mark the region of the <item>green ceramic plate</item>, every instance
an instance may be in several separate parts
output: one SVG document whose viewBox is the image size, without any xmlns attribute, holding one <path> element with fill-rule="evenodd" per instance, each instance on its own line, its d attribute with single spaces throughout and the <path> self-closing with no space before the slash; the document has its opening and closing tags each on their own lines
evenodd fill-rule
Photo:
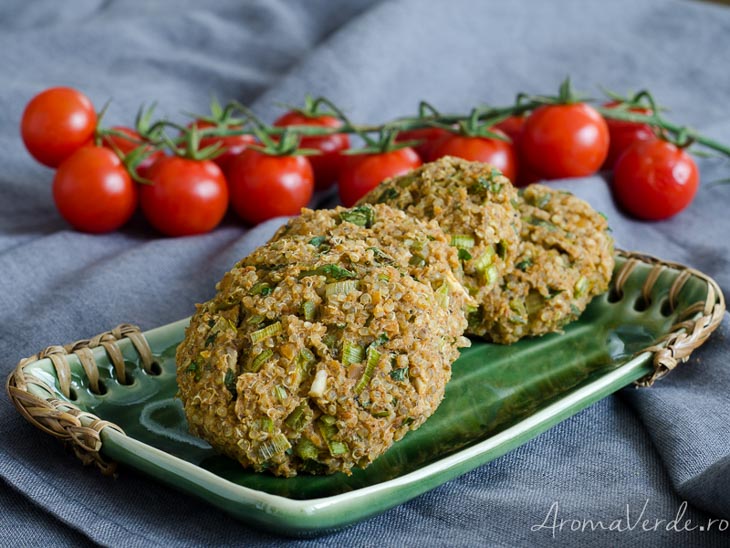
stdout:
<svg viewBox="0 0 730 548">
<path fill-rule="evenodd" d="M 640 262 L 624 282 L 622 295 L 614 291 L 595 298 L 581 318 L 562 333 L 503 346 L 475 342 L 453 366 L 453 375 L 440 408 L 420 429 L 407 435 L 365 470 L 323 477 L 301 476 L 285 479 L 244 471 L 234 462 L 217 454 L 204 442 L 189 434 L 180 402 L 174 399 L 176 388 L 174 354 L 188 320 L 180 321 L 145 333 L 159 366 L 151 375 L 144 372 L 129 340 L 120 342 L 132 384 L 119 385 L 103 348 L 94 349 L 105 391 L 102 395 L 93 394 L 76 356 L 69 357 L 72 373 L 72 402 L 81 409 L 121 426 L 126 436 L 108 428 L 102 431 L 102 455 L 137 469 L 158 480 L 199 497 L 241 519 L 279 534 L 310 535 L 337 529 L 385 511 L 478 466 L 495 459 L 598 400 L 652 372 L 651 353 L 641 351 L 667 333 L 687 308 L 708 296 L 708 282 L 691 275 L 678 294 L 674 308 L 668 304 L 669 290 L 681 271 L 665 267 L 652 287 L 649 304 L 642 298 L 642 288 L 653 267 Z M 29 390 L 39 397 L 63 399 L 52 363 L 46 358 L 26 365 L 24 371 L 44 381 L 55 393 L 49 394 L 40 386 L 31 386 Z M 618 258 L 617 272 L 626 261 Z"/>
</svg>

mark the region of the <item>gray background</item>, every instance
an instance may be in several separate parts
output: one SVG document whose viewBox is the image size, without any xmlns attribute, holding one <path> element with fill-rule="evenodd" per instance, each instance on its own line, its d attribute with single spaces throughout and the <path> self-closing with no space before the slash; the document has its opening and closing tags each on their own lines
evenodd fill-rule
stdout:
<svg viewBox="0 0 730 548">
<path fill-rule="evenodd" d="M 599 84 L 622 92 L 649 87 L 676 119 L 730 143 L 730 9 L 696 2 L 624 1 L 479 2 L 475 0 L 370 2 L 218 1 L 212 9 L 191 1 L 132 2 L 80 0 L 73 2 L 9 0 L 0 5 L 0 373 L 5 377 L 19 359 L 53 343 L 67 343 L 129 321 L 147 329 L 190 315 L 193 303 L 208 298 L 222 273 L 275 230 L 278 220 L 248 232 L 231 218 L 213 234 L 181 239 L 158 239 L 139 218 L 120 233 L 95 237 L 71 231 L 55 212 L 50 193 L 51 171 L 35 164 L 22 147 L 17 128 L 24 104 L 39 90 L 55 85 L 69 85 L 85 91 L 98 107 L 112 97 L 107 123 L 130 123 L 140 103 L 160 102 L 160 113 L 176 117 L 180 111 L 204 111 L 211 95 L 242 100 L 270 119 L 276 114 L 275 101 L 300 102 L 305 93 L 326 94 L 358 120 L 376 122 L 414 111 L 418 99 L 428 99 L 445 110 L 464 111 L 478 103 L 508 104 L 517 91 L 551 92 L 568 73 L 579 88 L 597 95 Z M 690 504 L 685 516 L 698 523 L 711 516 L 730 518 L 730 383 L 726 320 L 711 341 L 675 373 L 650 390 L 627 389 L 597 404 L 509 454 L 389 512 L 341 532 L 301 544 L 402 546 L 435 545 L 730 545 L 730 533 L 610 532 L 531 531 L 531 526 L 543 522 L 553 501 L 559 503 L 560 517 L 611 520 L 625 516 L 627 503 L 635 517 L 648 499 L 646 517 L 670 520 L 685 499 Z M 81 545 L 92 542 L 122 546 L 230 544 L 278 545 L 282 539 L 257 532 L 198 502 L 125 469 L 116 482 L 80 466 L 58 443 L 25 424 L 4 397 L 0 400 L 0 545 Z M 602 177 L 552 183 L 572 190 L 608 214 L 619 245 L 692 265 L 729 287 L 728 186 L 708 187 L 706 183 L 729 176 L 727 160 L 701 160 L 702 186 L 692 207 L 668 222 L 644 223 L 629 220 L 615 209 Z"/>
</svg>

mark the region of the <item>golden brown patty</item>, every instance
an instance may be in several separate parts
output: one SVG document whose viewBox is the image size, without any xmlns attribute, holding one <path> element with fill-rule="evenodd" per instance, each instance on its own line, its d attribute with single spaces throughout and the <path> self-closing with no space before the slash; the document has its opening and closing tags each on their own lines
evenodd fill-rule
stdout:
<svg viewBox="0 0 730 548">
<path fill-rule="evenodd" d="M 457 248 L 463 269 L 463 284 L 477 303 L 478 311 L 472 314 L 468 332 L 481 335 L 484 330 L 477 315 L 489 314 L 491 293 L 502 284 L 506 275 L 510 272 L 520 251 L 520 221 L 514 203 L 518 194 L 510 181 L 491 165 L 449 157 L 445 157 L 421 167 L 405 175 L 386 180 L 363 198 L 359 203 L 384 203 L 398 208 L 419 219 L 435 220 L 448 236 L 452 245 Z M 491 318 L 483 317 L 484 322 L 489 323 Z"/>
<path fill-rule="evenodd" d="M 607 290 L 614 264 L 613 243 L 605 218 L 594 210 L 585 202 L 567 192 L 552 189 L 542 185 L 531 185 L 519 193 L 518 206 L 522 222 L 522 250 L 516 260 L 515 268 L 496 291 L 492 300 L 491 321 L 482 322 L 480 333 L 498 343 L 511 343 L 525 336 L 540 335 L 558 330 L 579 316 L 593 297 Z"/>
<path fill-rule="evenodd" d="M 467 306 L 476 304 L 459 280 L 463 278 L 457 248 L 450 245 L 450 240 L 435 221 L 422 221 L 384 204 L 376 204 L 349 208 L 337 207 L 336 209 L 316 210 L 303 209 L 301 215 L 293 218 L 274 235 L 272 241 L 286 237 L 305 238 L 323 250 L 345 240 L 363 242 L 373 254 L 373 261 L 382 265 L 396 266 L 419 281 L 430 284 L 440 301 L 448 304 L 450 332 L 453 336 L 463 335 L 467 325 L 466 316 Z"/>
<path fill-rule="evenodd" d="M 349 472 L 353 466 L 365 467 L 409 430 L 420 426 L 439 404 L 463 338 L 450 335 L 448 313 L 430 286 L 380 261 L 366 243 L 345 238 L 324 248 L 303 238 L 290 237 L 268 243 L 237 264 L 219 283 L 217 296 L 197 308 L 176 355 L 179 393 L 192 432 L 207 440 L 215 448 L 257 471 L 268 470 L 277 475 L 292 476 L 301 471 L 313 473 Z"/>
</svg>

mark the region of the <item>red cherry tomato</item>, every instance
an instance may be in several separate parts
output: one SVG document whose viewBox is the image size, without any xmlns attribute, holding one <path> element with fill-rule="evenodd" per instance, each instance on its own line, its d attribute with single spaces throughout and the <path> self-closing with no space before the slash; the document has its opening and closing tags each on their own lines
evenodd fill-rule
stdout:
<svg viewBox="0 0 730 548">
<path fill-rule="evenodd" d="M 432 151 L 432 158 L 436 159 L 446 156 L 453 156 L 472 161 L 489 163 L 501 171 L 510 180 L 515 181 L 517 173 L 517 157 L 512 143 L 495 139 L 480 137 L 473 137 L 458 135 L 454 135 L 437 144 Z"/>
<path fill-rule="evenodd" d="M 405 147 L 390 152 L 352 156 L 344 166 L 339 179 L 339 192 L 342 203 L 347 207 L 354 205 L 359 199 L 381 183 L 385 179 L 403 174 L 420 166 L 422 162 L 416 151 L 409 147 Z"/>
<path fill-rule="evenodd" d="M 412 146 L 419 155 L 423 161 L 431 161 L 433 148 L 441 141 L 453 134 L 446 129 L 430 127 L 403 131 L 399 132 L 396 138 L 396 142 L 401 143 L 411 141 L 421 141 L 420 144 Z"/>
<path fill-rule="evenodd" d="M 657 139 L 637 142 L 621 155 L 615 165 L 613 187 L 616 200 L 627 212 L 641 219 L 654 220 L 665 219 L 674 215 L 689 205 L 696 194 L 699 182 L 698 169 L 692 157 L 685 151 L 666 141 Z"/>
<path fill-rule="evenodd" d="M 50 167 L 57 167 L 67 158 L 87 142 L 93 135 L 98 120 L 91 101 L 84 95 L 73 88 L 57 87 L 45 90 L 31 99 L 24 111 L 21 122 L 21 135 L 27 150 L 39 162 Z"/>
<path fill-rule="evenodd" d="M 232 160 L 228 173 L 228 180 L 231 192 L 231 201 L 233 209 L 244 221 L 254 224 L 279 216 L 298 215 L 301 209 L 307 205 L 312 196 L 314 187 L 314 174 L 309 160 L 303 156 L 273 156 L 252 149 L 248 149 Z"/>
<path fill-rule="evenodd" d="M 612 169 L 621 154 L 637 141 L 643 141 L 657 139 L 650 125 L 646 124 L 623 121 L 605 118 L 609 130 L 610 140 L 609 151 L 606 159 L 602 167 L 604 169 Z M 650 114 L 652 110 L 644 108 L 632 108 L 628 111 L 643 114 Z M 603 105 L 607 108 L 614 108 L 619 104 L 614 101 Z"/>
<path fill-rule="evenodd" d="M 237 135 L 218 137 L 204 137 L 200 139 L 199 146 L 200 149 L 205 148 L 220 143 L 222 153 L 211 160 L 216 163 L 225 173 L 230 165 L 232 158 L 240 154 L 249 146 L 257 141 L 252 135 L 245 134 L 241 135 Z M 200 130 L 201 129 L 216 127 L 215 123 L 204 120 L 198 120 L 187 125 L 191 128 L 195 127 Z M 232 126 L 231 129 L 239 129 L 241 126 Z"/>
<path fill-rule="evenodd" d="M 513 115 L 495 125 L 494 128 L 501 131 L 510 138 L 515 146 L 518 144 L 524 124 L 526 120 L 526 115 Z"/>
<path fill-rule="evenodd" d="M 228 190 L 224 176 L 219 167 L 211 161 L 194 160 L 178 157 L 164 157 L 156 162 L 149 171 L 148 178 L 153 185 L 141 185 L 141 204 L 144 215 L 157 230 L 169 236 L 182 236 L 209 232 L 220 223 L 228 207 Z"/>
<path fill-rule="evenodd" d="M 347 134 L 335 134 L 321 137 L 302 137 L 300 144 L 301 148 L 320 150 L 321 154 L 308 156 L 314 173 L 316 189 L 321 190 L 329 187 L 336 181 L 343 163 L 343 157 L 341 153 L 349 148 L 350 142 Z M 337 128 L 342 125 L 342 121 L 332 116 L 326 115 L 321 115 L 314 117 L 309 117 L 297 111 L 291 111 L 282 116 L 274 122 L 274 126 L 283 127 L 295 125 L 315 126 L 329 128 Z"/>
<path fill-rule="evenodd" d="M 125 156 L 140 146 L 145 140 L 134 130 L 124 126 L 113 126 L 111 129 L 119 133 L 127 135 L 130 139 L 115 135 L 105 135 L 102 139 L 103 146 L 122 153 Z M 136 171 L 140 176 L 145 177 L 151 167 L 156 161 L 165 156 L 162 151 L 156 150 L 148 156 L 136 166 Z M 150 146 L 148 150 L 153 150 Z"/>
<path fill-rule="evenodd" d="M 78 230 L 93 233 L 101 233 L 116 230 L 126 223 L 134 213 L 138 202 L 138 194 L 137 189 L 119 158 L 111 150 L 100 147 L 82 147 L 63 162 L 56 171 L 53 182 L 53 195 L 56 206 L 63 218 Z"/>
<path fill-rule="evenodd" d="M 605 120 L 594 108 L 582 103 L 560 105 L 548 105 L 539 107 L 528 116 L 521 134 L 521 150 L 527 163 L 539 174 L 552 179 L 558 178 L 586 176 L 595 173 L 600 167 L 607 156 L 609 144 L 609 134 Z"/>
</svg>

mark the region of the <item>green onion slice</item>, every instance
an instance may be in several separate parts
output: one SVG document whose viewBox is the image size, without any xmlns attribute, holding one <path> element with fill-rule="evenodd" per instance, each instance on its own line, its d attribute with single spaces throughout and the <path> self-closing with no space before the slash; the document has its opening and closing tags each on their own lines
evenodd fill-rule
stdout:
<svg viewBox="0 0 730 548">
<path fill-rule="evenodd" d="M 256 373 L 262 366 L 265 363 L 273 356 L 274 352 L 270 349 L 266 349 L 260 353 L 255 357 L 247 368 L 247 371 Z"/>
<path fill-rule="evenodd" d="M 302 402 L 290 413 L 284 421 L 284 424 L 296 432 L 302 431 L 309 421 L 307 413 L 309 407 L 306 402 Z"/>
<path fill-rule="evenodd" d="M 459 234 L 455 234 L 451 236 L 451 240 L 450 245 L 461 249 L 471 249 L 475 244 L 475 240 L 472 236 Z"/>
<path fill-rule="evenodd" d="M 316 314 L 316 304 L 312 301 L 307 300 L 302 305 L 302 310 L 305 321 L 314 321 Z"/>
<path fill-rule="evenodd" d="M 382 354 L 372 345 L 369 345 L 367 352 L 367 358 L 365 368 L 361 377 L 353 389 L 356 396 L 360 394 L 370 381 Z"/>
<path fill-rule="evenodd" d="M 335 295 L 346 295 L 359 288 L 359 282 L 356 280 L 343 280 L 326 284 L 325 289 L 325 295 L 328 297 Z"/>
<path fill-rule="evenodd" d="M 346 366 L 362 362 L 364 355 L 364 351 L 363 347 L 352 342 L 347 340 L 343 343 L 342 358 L 342 364 Z"/>
<path fill-rule="evenodd" d="M 291 447 L 291 445 L 289 441 L 283 433 L 278 433 L 265 443 L 259 447 L 258 454 L 262 461 L 265 461 L 279 454 L 283 453 Z"/>
<path fill-rule="evenodd" d="M 282 332 L 283 328 L 281 323 L 282 322 L 278 321 L 276 322 L 256 331 L 252 332 L 250 335 L 252 343 L 255 344 L 264 340 L 272 337 Z"/>
</svg>

